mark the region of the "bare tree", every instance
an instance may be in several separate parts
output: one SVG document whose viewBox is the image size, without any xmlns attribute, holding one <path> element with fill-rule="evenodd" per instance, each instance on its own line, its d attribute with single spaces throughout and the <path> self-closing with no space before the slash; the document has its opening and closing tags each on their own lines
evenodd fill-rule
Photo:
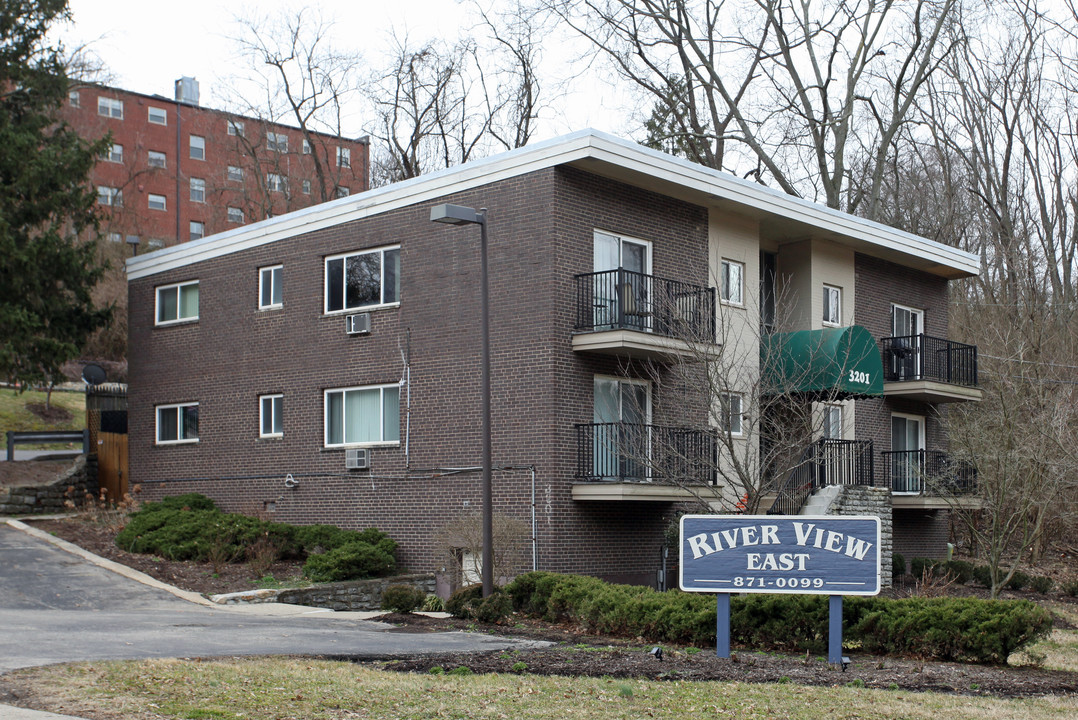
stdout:
<svg viewBox="0 0 1078 720">
<path fill-rule="evenodd" d="M 821 2 L 797 0 L 541 0 L 545 6 L 578 31 L 620 74 L 654 99 L 656 110 L 668 117 L 664 132 L 694 161 L 719 169 L 751 175 L 790 194 L 812 198 L 872 218 L 877 214 L 886 163 L 925 83 L 949 49 L 947 30 L 954 17 L 956 0 Z M 850 151 L 859 151 L 871 163 L 864 186 L 851 187 L 847 162 Z"/>
</svg>

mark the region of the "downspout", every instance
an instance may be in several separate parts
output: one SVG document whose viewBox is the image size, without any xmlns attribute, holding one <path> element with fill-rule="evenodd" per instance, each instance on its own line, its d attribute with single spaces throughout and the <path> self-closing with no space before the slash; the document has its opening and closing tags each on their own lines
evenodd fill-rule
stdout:
<svg viewBox="0 0 1078 720">
<path fill-rule="evenodd" d="M 537 538 L 536 499 L 536 486 L 535 477 L 536 479 L 535 465 L 530 465 L 531 481 L 531 515 L 532 537 L 532 547 L 533 571 L 538 571 Z"/>
<path fill-rule="evenodd" d="M 176 148 L 175 169 L 176 176 L 175 187 L 175 210 L 176 216 L 175 239 L 176 244 L 181 243 L 181 215 L 180 211 L 181 175 L 181 152 L 182 148 L 181 115 L 181 104 L 177 99 L 176 106 Z"/>
</svg>

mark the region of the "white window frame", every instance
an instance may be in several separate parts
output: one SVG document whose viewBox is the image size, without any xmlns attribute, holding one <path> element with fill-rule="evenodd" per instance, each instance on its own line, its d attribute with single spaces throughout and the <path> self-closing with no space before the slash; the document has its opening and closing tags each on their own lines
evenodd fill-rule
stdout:
<svg viewBox="0 0 1078 720">
<path fill-rule="evenodd" d="M 268 190 L 274 192 L 285 192 L 287 188 L 287 180 L 285 176 L 274 173 L 267 173 L 266 178 L 266 185 Z"/>
<path fill-rule="evenodd" d="M 400 306 L 399 294 L 396 300 L 386 301 L 386 252 L 398 251 L 397 280 L 399 290 L 401 266 L 400 257 L 400 244 L 328 256 L 324 260 L 323 296 L 324 302 L 324 313 L 328 315 L 348 313 L 382 308 Z M 347 288 L 343 276 L 347 269 L 348 258 L 380 253 L 380 295 L 378 304 L 347 306 Z M 341 308 L 330 309 L 330 300 L 329 267 L 330 263 L 337 260 L 343 260 L 342 267 Z"/>
<path fill-rule="evenodd" d="M 243 209 L 229 206 L 226 211 L 227 215 L 226 215 L 228 222 L 233 223 L 242 224 L 244 221 Z"/>
<path fill-rule="evenodd" d="M 312 149 L 310 143 L 306 138 L 302 138 L 302 146 L 301 150 L 303 155 L 311 155 Z"/>
<path fill-rule="evenodd" d="M 745 263 L 725 258 L 720 261 L 719 293 L 721 302 L 725 304 L 740 307 L 744 307 L 744 293 Z"/>
<path fill-rule="evenodd" d="M 259 396 L 259 438 L 278 438 L 283 436 L 283 394 L 268 394 Z M 280 420 L 279 426 L 275 421 L 278 416 Z M 267 432 L 267 419 L 269 423 L 269 432 Z"/>
<path fill-rule="evenodd" d="M 227 180 L 231 182 L 243 182 L 245 173 L 243 167 L 227 165 L 226 176 Z"/>
<path fill-rule="evenodd" d="M 259 310 L 265 310 L 281 308 L 283 304 L 283 265 L 276 265 L 259 268 Z M 267 281 L 270 295 L 270 303 L 265 303 L 265 295 L 267 288 Z M 279 295 L 282 300 L 275 302 L 273 301 L 275 295 Z"/>
<path fill-rule="evenodd" d="M 162 405 L 155 406 L 155 440 L 157 445 L 193 444 L 200 442 L 198 429 L 194 437 L 182 437 L 186 428 L 183 410 L 187 408 L 196 408 L 196 424 L 198 420 L 198 411 L 199 402 Z M 177 439 L 161 439 L 162 426 L 161 419 L 163 412 L 176 411 Z"/>
<path fill-rule="evenodd" d="M 193 286 L 198 289 L 199 280 L 194 280 L 160 286 L 155 289 L 155 303 L 154 314 L 156 326 L 161 326 L 198 321 L 200 311 L 196 309 L 196 314 L 192 316 L 181 316 L 183 288 Z M 176 308 L 177 318 L 161 320 L 161 300 L 162 294 L 173 290 L 177 291 Z M 199 307 L 201 299 L 199 296 Z"/>
<path fill-rule="evenodd" d="M 107 234 L 107 238 L 110 242 L 119 243 L 123 242 L 124 240 L 123 234 L 119 232 L 110 232 Z"/>
<path fill-rule="evenodd" d="M 189 135 L 189 158 L 197 160 L 206 160 L 206 145 L 204 137 L 195 135 Z"/>
<path fill-rule="evenodd" d="M 147 118 L 149 123 L 163 126 L 167 126 L 167 110 L 153 106 L 148 106 Z M 155 119 L 155 112 L 160 113 L 156 117 L 159 119 Z"/>
<path fill-rule="evenodd" d="M 844 439 L 844 432 L 845 414 L 843 405 L 839 404 L 825 403 L 822 407 L 822 428 L 821 426 L 822 437 L 826 439 Z M 832 434 L 835 428 L 837 422 L 837 434 Z"/>
<path fill-rule="evenodd" d="M 113 143 L 106 152 L 103 157 L 106 161 L 114 163 L 123 163 L 123 147 L 121 144 Z"/>
<path fill-rule="evenodd" d="M 744 437 L 744 397 L 742 393 L 732 392 L 724 392 L 719 395 L 720 432 L 726 433 L 731 437 Z M 732 408 L 736 400 L 736 413 Z"/>
<path fill-rule="evenodd" d="M 123 204 L 123 196 L 122 189 L 109 186 L 97 185 L 97 204 L 112 207 L 121 207 Z"/>
<path fill-rule="evenodd" d="M 147 195 L 147 206 L 149 210 L 167 211 L 167 197 L 163 195 L 151 193 Z"/>
<path fill-rule="evenodd" d="M 230 120 L 226 120 L 226 131 L 228 136 L 235 136 L 244 137 L 244 124 L 242 121 Z"/>
<path fill-rule="evenodd" d="M 147 242 L 148 247 L 152 250 L 164 248 L 165 244 L 164 240 L 159 238 L 150 238 Z M 163 324 L 169 324 L 168 322 Z"/>
<path fill-rule="evenodd" d="M 400 422 L 400 386 L 396 382 L 391 384 L 325 389 L 323 398 L 324 448 L 352 447 L 391 446 L 399 446 Z M 373 441 L 354 442 L 350 443 L 342 440 L 348 436 L 347 415 L 344 411 L 345 395 L 350 392 L 379 390 L 379 426 L 381 439 Z M 398 410 L 397 415 L 396 440 L 391 439 L 387 440 L 385 412 L 385 390 L 393 390 L 397 391 Z M 330 431 L 329 415 L 330 409 L 330 397 L 334 394 L 341 394 L 341 432 L 342 442 L 331 444 L 329 435 Z"/>
<path fill-rule="evenodd" d="M 191 202 L 204 203 L 206 202 L 206 183 L 204 179 L 193 177 L 189 179 L 190 193 L 189 198 Z"/>
<path fill-rule="evenodd" d="M 824 326 L 831 327 L 837 327 L 842 325 L 842 288 L 824 283 L 822 293 L 822 316 L 821 321 Z"/>
<path fill-rule="evenodd" d="M 301 185 L 302 193 L 306 195 L 310 195 L 312 188 L 312 182 L 308 179 L 303 179 Z"/>
<path fill-rule="evenodd" d="M 205 237 L 205 224 L 201 221 L 189 221 L 189 234 L 191 240 L 201 239 L 201 238 Z"/>
<path fill-rule="evenodd" d="M 150 150 L 149 149 L 147 157 L 147 163 L 149 167 L 158 168 L 167 168 L 167 155 L 165 152 Z"/>
<path fill-rule="evenodd" d="M 267 150 L 271 152 L 288 153 L 288 136 L 282 133 L 266 132 L 267 146 Z"/>
<path fill-rule="evenodd" d="M 98 115 L 110 118 L 124 120 L 124 104 L 122 100 L 100 96 L 98 99 Z"/>
<path fill-rule="evenodd" d="M 70 106 L 77 108 L 81 107 L 81 103 L 80 94 L 78 90 L 70 90 L 68 93 L 68 101 Z"/>
<path fill-rule="evenodd" d="M 338 146 L 336 149 L 338 167 L 343 168 L 351 168 L 350 157 L 350 148 Z"/>
<path fill-rule="evenodd" d="M 335 190 L 335 194 L 337 199 L 350 196 L 350 188 L 343 186 L 337 186 Z"/>
</svg>

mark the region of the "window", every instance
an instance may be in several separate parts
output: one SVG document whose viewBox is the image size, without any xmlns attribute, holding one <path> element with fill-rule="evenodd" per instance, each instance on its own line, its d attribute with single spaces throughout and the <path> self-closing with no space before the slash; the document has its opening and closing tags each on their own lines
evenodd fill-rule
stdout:
<svg viewBox="0 0 1078 720">
<path fill-rule="evenodd" d="M 189 146 L 190 158 L 198 160 L 206 160 L 205 139 L 206 138 L 198 136 L 192 135 L 190 137 Z"/>
<path fill-rule="evenodd" d="M 279 437 L 283 435 L 283 395 L 260 395 L 260 437 Z"/>
<path fill-rule="evenodd" d="M 823 409 L 823 437 L 829 439 L 842 439 L 843 435 L 843 409 L 841 405 L 825 405 Z"/>
<path fill-rule="evenodd" d="M 271 191 L 276 191 L 283 192 L 286 188 L 286 179 L 282 176 L 277 174 L 269 173 L 266 177 L 267 188 Z"/>
<path fill-rule="evenodd" d="M 730 304 L 743 305 L 743 275 L 744 267 L 742 263 L 728 260 L 721 260 L 720 300 Z"/>
<path fill-rule="evenodd" d="M 244 137 L 244 123 L 239 121 L 229 120 L 227 122 L 227 134 L 230 136 L 237 136 Z"/>
<path fill-rule="evenodd" d="M 164 195 L 154 194 L 148 194 L 148 209 L 164 211 L 167 209 L 166 198 Z"/>
<path fill-rule="evenodd" d="M 156 294 L 156 321 L 158 325 L 183 321 L 197 320 L 199 311 L 199 285 L 197 280 L 188 282 L 158 287 Z"/>
<path fill-rule="evenodd" d="M 124 239 L 122 233 L 116 232 L 109 232 L 107 235 L 109 241 L 114 243 L 118 243 L 123 242 Z"/>
<path fill-rule="evenodd" d="M 325 295 L 325 308 L 327 313 L 395 303 L 399 302 L 400 246 L 326 258 Z"/>
<path fill-rule="evenodd" d="M 201 239 L 205 234 L 205 230 L 204 223 L 199 221 L 190 221 L 189 225 L 190 235 L 190 239 L 193 240 Z"/>
<path fill-rule="evenodd" d="M 307 155 L 311 154 L 311 146 L 308 140 L 305 137 L 302 141 L 302 154 Z"/>
<path fill-rule="evenodd" d="M 167 125 L 167 113 L 164 109 L 150 106 L 152 107 L 148 107 L 148 120 L 150 124 Z"/>
<path fill-rule="evenodd" d="M 98 115 L 122 120 L 124 115 L 123 110 L 123 102 L 117 99 L 102 97 L 98 97 Z"/>
<path fill-rule="evenodd" d="M 164 241 L 159 238 L 152 238 L 148 240 L 148 246 L 151 250 L 162 249 L 165 245 Z"/>
<path fill-rule="evenodd" d="M 282 306 L 283 289 L 282 284 L 282 265 L 261 268 L 259 274 L 259 308 L 265 310 Z"/>
<path fill-rule="evenodd" d="M 841 325 L 841 289 L 833 286 L 824 285 L 823 290 L 823 314 L 822 321 L 824 325 Z"/>
<path fill-rule="evenodd" d="M 399 385 L 391 385 L 330 390 L 325 391 L 325 446 L 330 447 L 357 444 L 382 443 L 399 443 Z"/>
<path fill-rule="evenodd" d="M 720 402 L 720 429 L 724 432 L 736 436 L 742 435 L 743 431 L 743 418 L 742 395 L 735 393 L 722 393 L 719 398 Z"/>
<path fill-rule="evenodd" d="M 350 168 L 350 148 L 337 147 L 337 161 L 338 167 L 345 168 Z"/>
<path fill-rule="evenodd" d="M 302 192 L 307 195 L 311 194 L 311 180 L 302 180 Z"/>
<path fill-rule="evenodd" d="M 118 144 L 113 144 L 101 155 L 102 159 L 110 162 L 119 163 L 123 163 L 123 146 Z"/>
<path fill-rule="evenodd" d="M 227 207 L 227 218 L 230 223 L 244 223 L 244 217 L 242 209 L 234 207 Z"/>
<path fill-rule="evenodd" d="M 148 166 L 156 168 L 165 168 L 167 164 L 167 157 L 165 153 L 152 150 L 148 152 Z"/>
<path fill-rule="evenodd" d="M 81 104 L 79 91 L 73 90 L 69 91 L 68 98 L 70 106 L 78 108 Z"/>
<path fill-rule="evenodd" d="M 204 179 L 198 178 L 190 178 L 190 201 L 195 202 L 204 203 L 206 196 L 206 184 Z"/>
<path fill-rule="evenodd" d="M 337 198 L 341 198 L 346 197 L 350 195 L 350 188 L 342 186 L 337 186 L 335 190 Z"/>
<path fill-rule="evenodd" d="M 267 148 L 269 151 L 273 151 L 281 153 L 286 153 L 288 149 L 288 140 L 287 135 L 269 132 L 267 134 Z"/>
<path fill-rule="evenodd" d="M 98 198 L 98 204 L 109 206 L 122 206 L 123 202 L 122 189 L 105 186 L 97 186 Z"/>
<path fill-rule="evenodd" d="M 243 168 L 235 166 L 228 166 L 226 176 L 228 181 L 238 182 L 242 182 L 244 178 L 244 172 Z"/>
<path fill-rule="evenodd" d="M 156 407 L 157 444 L 170 444 L 199 442 L 199 408 L 198 403 L 181 404 L 160 406 Z"/>
</svg>

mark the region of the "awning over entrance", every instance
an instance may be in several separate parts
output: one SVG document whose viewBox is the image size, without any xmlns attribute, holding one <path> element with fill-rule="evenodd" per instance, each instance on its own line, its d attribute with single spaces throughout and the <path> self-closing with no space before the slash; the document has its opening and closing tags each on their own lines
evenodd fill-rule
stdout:
<svg viewBox="0 0 1078 720">
<path fill-rule="evenodd" d="M 870 332 L 861 325 L 775 334 L 761 339 L 761 369 L 763 376 L 765 394 L 775 395 L 795 393 L 838 399 L 854 396 L 878 396 L 883 394 L 883 371 L 880 351 Z"/>
</svg>

